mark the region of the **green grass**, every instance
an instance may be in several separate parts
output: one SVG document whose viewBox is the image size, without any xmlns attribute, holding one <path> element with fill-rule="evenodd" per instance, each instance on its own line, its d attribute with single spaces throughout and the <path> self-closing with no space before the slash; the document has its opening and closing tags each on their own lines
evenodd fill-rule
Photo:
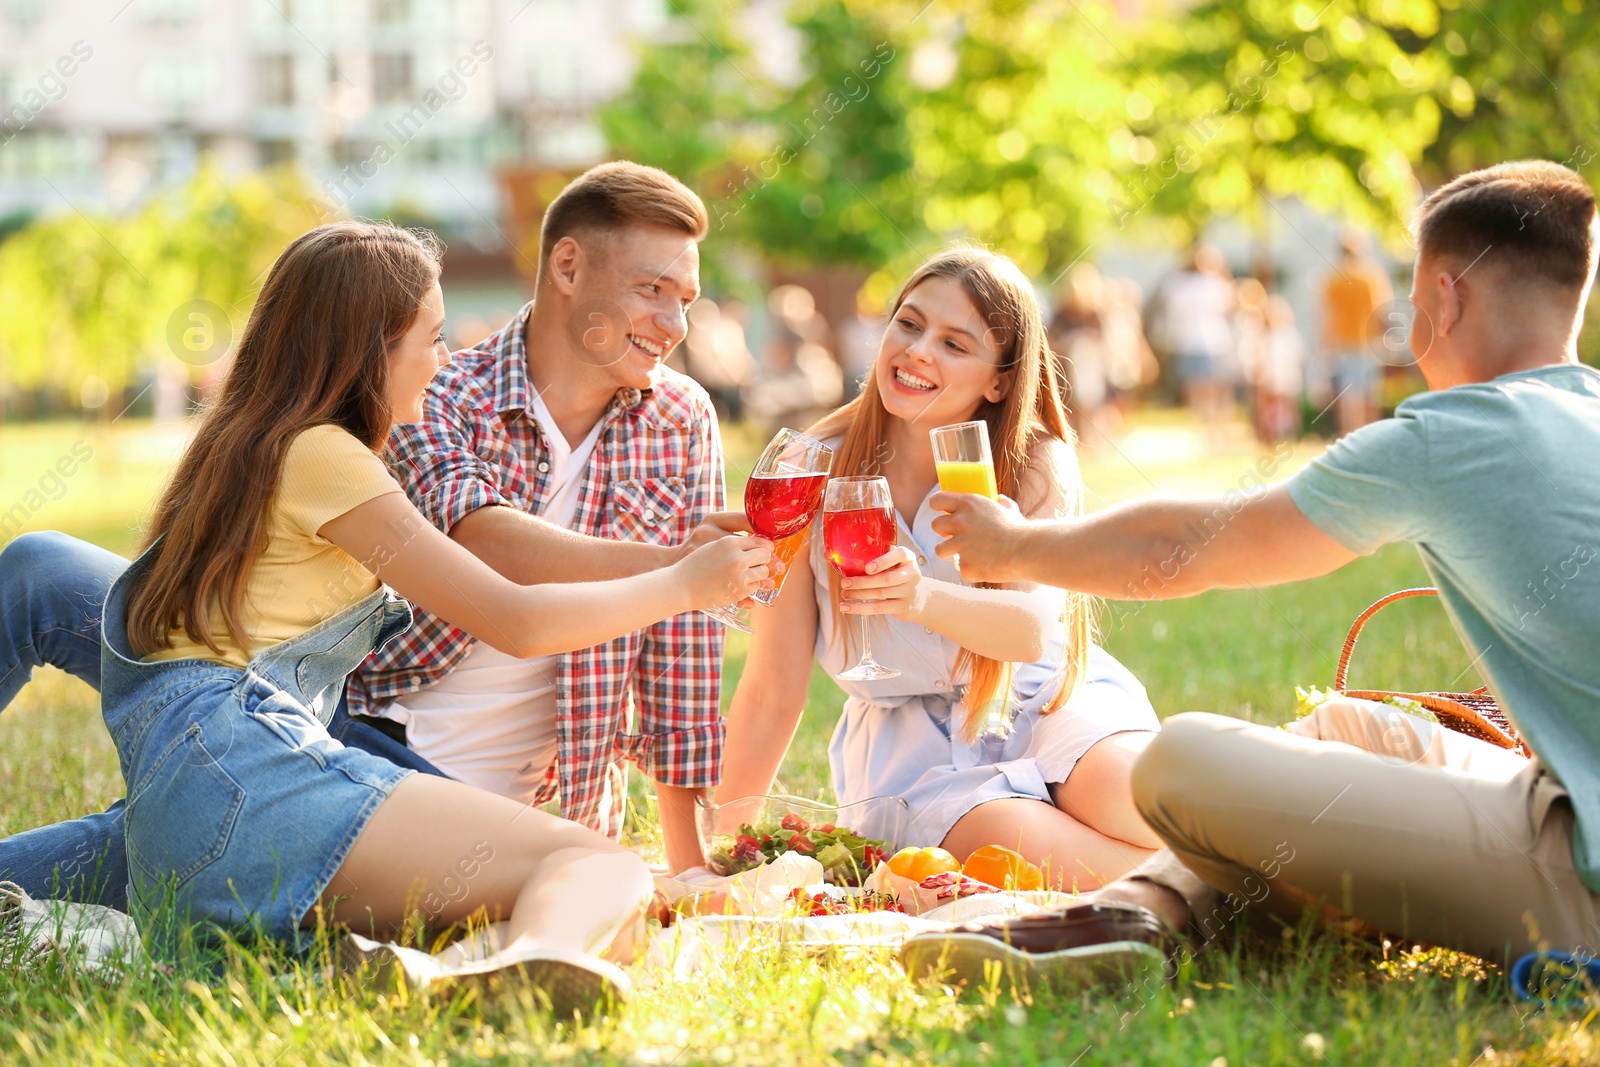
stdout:
<svg viewBox="0 0 1600 1067">
<path fill-rule="evenodd" d="M 389 997 L 335 987 L 321 977 L 322 959 L 292 960 L 273 950 L 239 952 L 220 975 L 140 973 L 97 979 L 56 962 L 33 970 L 0 953 L 0 1063 L 90 1065 L 131 1063 L 248 1065 L 334 1063 L 900 1064 L 947 1063 L 1082 1064 L 1580 1064 L 1600 1061 L 1592 1023 L 1596 1002 L 1527 1017 L 1511 1002 L 1503 976 L 1464 957 L 1393 946 L 1384 951 L 1303 928 L 1205 951 L 1171 985 L 1143 997 L 996 988 L 963 997 L 912 988 L 887 954 L 818 960 L 762 945 L 688 980 L 649 984 L 616 1020 L 577 1029 L 554 1025 L 525 1002 L 487 1006 Z M 1397 547 L 1321 580 L 1272 590 L 1222 593 L 1105 612 L 1102 641 L 1143 679 L 1162 715 L 1202 708 L 1274 723 L 1290 717 L 1295 684 L 1329 684 L 1347 625 L 1360 609 L 1385 592 L 1426 580 L 1412 552 Z M 90 810 L 119 796 L 123 787 L 92 691 L 54 672 L 42 672 L 0 722 L 0 835 Z M 35 518 L 31 528 L 61 528 L 126 552 L 137 542 L 136 522 L 182 440 L 173 431 L 133 424 L 91 438 L 71 425 L 6 430 L 0 460 L 0 501 L 17 501 L 79 437 L 95 443 L 96 455 Z M 1260 457 L 1246 446 L 1198 457 L 1182 425 L 1164 416 L 1144 420 L 1134 440 L 1085 460 L 1092 507 L 1148 492 L 1215 492 L 1238 486 Z M 1356 656 L 1354 680 L 1387 685 L 1477 685 L 1436 603 L 1399 604 L 1372 623 Z M 792 792 L 828 796 L 826 744 L 841 702 L 831 680 L 815 675 L 808 710 L 780 777 Z M 635 777 L 632 842 L 647 853 L 657 846 L 648 796 Z M 729 434 L 733 481 L 756 443 L 736 429 Z M 743 667 L 744 644 L 730 641 L 726 693 Z M 1312 453 L 1306 449 L 1273 465 L 1279 478 Z"/>
</svg>

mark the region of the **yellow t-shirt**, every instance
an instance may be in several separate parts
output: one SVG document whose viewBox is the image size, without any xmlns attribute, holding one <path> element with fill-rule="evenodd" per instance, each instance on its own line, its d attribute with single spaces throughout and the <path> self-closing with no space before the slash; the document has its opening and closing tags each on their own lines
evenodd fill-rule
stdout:
<svg viewBox="0 0 1600 1067">
<path fill-rule="evenodd" d="M 220 611 L 212 612 L 217 628 L 213 634 L 224 655 L 188 639 L 180 627 L 171 632 L 172 647 L 145 657 L 151 661 L 195 657 L 239 667 L 268 647 L 297 636 L 380 588 L 376 576 L 343 550 L 316 533 L 327 522 L 378 496 L 404 492 L 380 458 L 342 427 L 324 424 L 302 431 L 289 445 L 277 490 L 268 506 L 266 544 L 248 577 L 241 615 L 252 647 L 240 648 L 220 625 Z"/>
</svg>

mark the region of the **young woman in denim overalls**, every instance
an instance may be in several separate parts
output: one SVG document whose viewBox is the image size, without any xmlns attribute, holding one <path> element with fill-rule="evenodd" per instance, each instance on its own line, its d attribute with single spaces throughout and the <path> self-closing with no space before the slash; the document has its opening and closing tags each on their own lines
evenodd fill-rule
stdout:
<svg viewBox="0 0 1600 1067">
<path fill-rule="evenodd" d="M 447 357 L 437 246 L 390 225 L 346 222 L 320 227 L 292 242 L 267 277 L 226 380 L 156 509 L 148 547 L 113 586 L 104 612 L 103 707 L 128 786 L 126 833 L 130 906 L 154 952 L 171 952 L 182 939 L 222 929 L 290 939 L 322 919 L 383 932 L 398 930 L 426 899 L 431 917 L 448 925 L 480 912 L 509 922 L 502 950 L 482 961 L 452 968 L 408 950 L 355 939 L 347 943 L 418 980 L 478 980 L 512 971 L 541 988 L 558 1007 L 579 1007 L 626 995 L 627 977 L 597 953 L 626 957 L 653 884 L 641 859 L 586 828 L 444 778 L 419 775 L 331 740 L 325 728 L 348 672 L 409 625 L 411 609 L 378 581 L 498 649 L 520 656 L 544 655 L 599 643 L 679 613 L 743 597 L 763 579 L 769 546 L 751 537 L 723 537 L 659 572 L 617 581 L 526 588 L 506 580 L 430 524 L 412 505 L 377 455 L 393 422 L 417 419 L 423 390 Z"/>
<path fill-rule="evenodd" d="M 831 573 L 814 527 L 812 551 L 799 556 L 775 605 L 754 612 L 755 635 L 728 717 L 722 798 L 767 793 L 804 709 L 813 661 L 837 676 L 853 661 L 859 626 L 870 624 L 873 657 L 901 672 L 897 678 L 839 682 L 848 697 L 829 748 L 833 783 L 841 805 L 891 795 L 905 799 L 910 819 L 898 829 L 898 845 L 943 846 L 962 859 L 985 844 L 1003 844 L 1050 868 L 1052 881 L 1069 888 L 1090 889 L 1131 869 L 1160 844 L 1132 806 L 1130 765 L 1160 726 L 1141 684 L 1091 640 L 1088 599 L 1045 586 L 975 587 L 963 581 L 956 564 L 936 557 L 936 475 L 929 430 L 978 418 L 988 423 L 999 490 L 1031 516 L 1063 516 L 1079 510 L 1076 460 L 1035 295 L 1013 262 L 980 249 L 957 249 L 936 256 L 914 273 L 894 303 L 876 362 L 859 396 L 811 431 L 834 445 L 833 474 L 885 477 L 895 505 L 899 542 L 861 577 L 842 579 Z M 880 837 L 889 830 L 868 810 L 863 833 Z M 747 805 L 732 805 L 725 828 L 750 815 Z"/>
</svg>

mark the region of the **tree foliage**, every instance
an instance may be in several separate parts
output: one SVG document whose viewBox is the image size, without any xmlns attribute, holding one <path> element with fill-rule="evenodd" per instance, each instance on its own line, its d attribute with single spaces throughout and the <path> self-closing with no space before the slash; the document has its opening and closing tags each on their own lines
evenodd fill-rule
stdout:
<svg viewBox="0 0 1600 1067">
<path fill-rule="evenodd" d="M 1207 0 L 1151 6 L 1138 19 L 1120 19 L 1107 4 L 1069 0 L 795 0 L 788 9 L 804 73 L 796 85 L 778 85 L 757 58 L 743 4 L 733 0 L 675 0 L 676 39 L 648 46 L 635 84 L 605 109 L 602 122 L 616 153 L 671 168 L 709 195 L 715 231 L 781 261 L 882 266 L 950 237 L 972 237 L 1001 246 L 1036 274 L 1052 276 L 1088 248 L 1127 227 L 1157 226 L 1168 239 L 1183 239 L 1220 214 L 1260 222 L 1286 196 L 1399 235 L 1421 190 L 1465 169 L 1509 158 L 1540 156 L 1583 168 L 1600 142 L 1600 22 L 1581 0 L 1534 6 L 1517 0 Z M 893 54 L 854 100 L 849 80 L 881 44 Z"/>
<path fill-rule="evenodd" d="M 121 217 L 72 210 L 30 224 L 0 245 L 0 382 L 14 387 L 77 390 L 92 376 L 113 392 L 125 388 L 163 359 L 178 359 L 188 353 L 173 350 L 172 338 L 193 327 L 186 321 L 173 324 L 174 313 L 192 301 L 204 301 L 216 310 L 205 328 L 237 337 L 251 309 L 261 276 L 287 242 L 318 221 L 308 190 L 290 173 L 272 173 L 231 181 L 206 166 L 187 184 L 149 202 L 135 213 Z"/>
</svg>

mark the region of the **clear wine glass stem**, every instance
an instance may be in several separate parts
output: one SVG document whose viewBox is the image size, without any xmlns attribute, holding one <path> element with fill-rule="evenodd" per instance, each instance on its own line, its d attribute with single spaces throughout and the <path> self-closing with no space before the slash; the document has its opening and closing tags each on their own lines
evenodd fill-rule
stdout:
<svg viewBox="0 0 1600 1067">
<path fill-rule="evenodd" d="M 862 647 L 862 653 L 858 666 L 874 662 L 868 629 L 869 618 L 865 616 L 856 616 L 856 622 L 861 635 Z"/>
</svg>

